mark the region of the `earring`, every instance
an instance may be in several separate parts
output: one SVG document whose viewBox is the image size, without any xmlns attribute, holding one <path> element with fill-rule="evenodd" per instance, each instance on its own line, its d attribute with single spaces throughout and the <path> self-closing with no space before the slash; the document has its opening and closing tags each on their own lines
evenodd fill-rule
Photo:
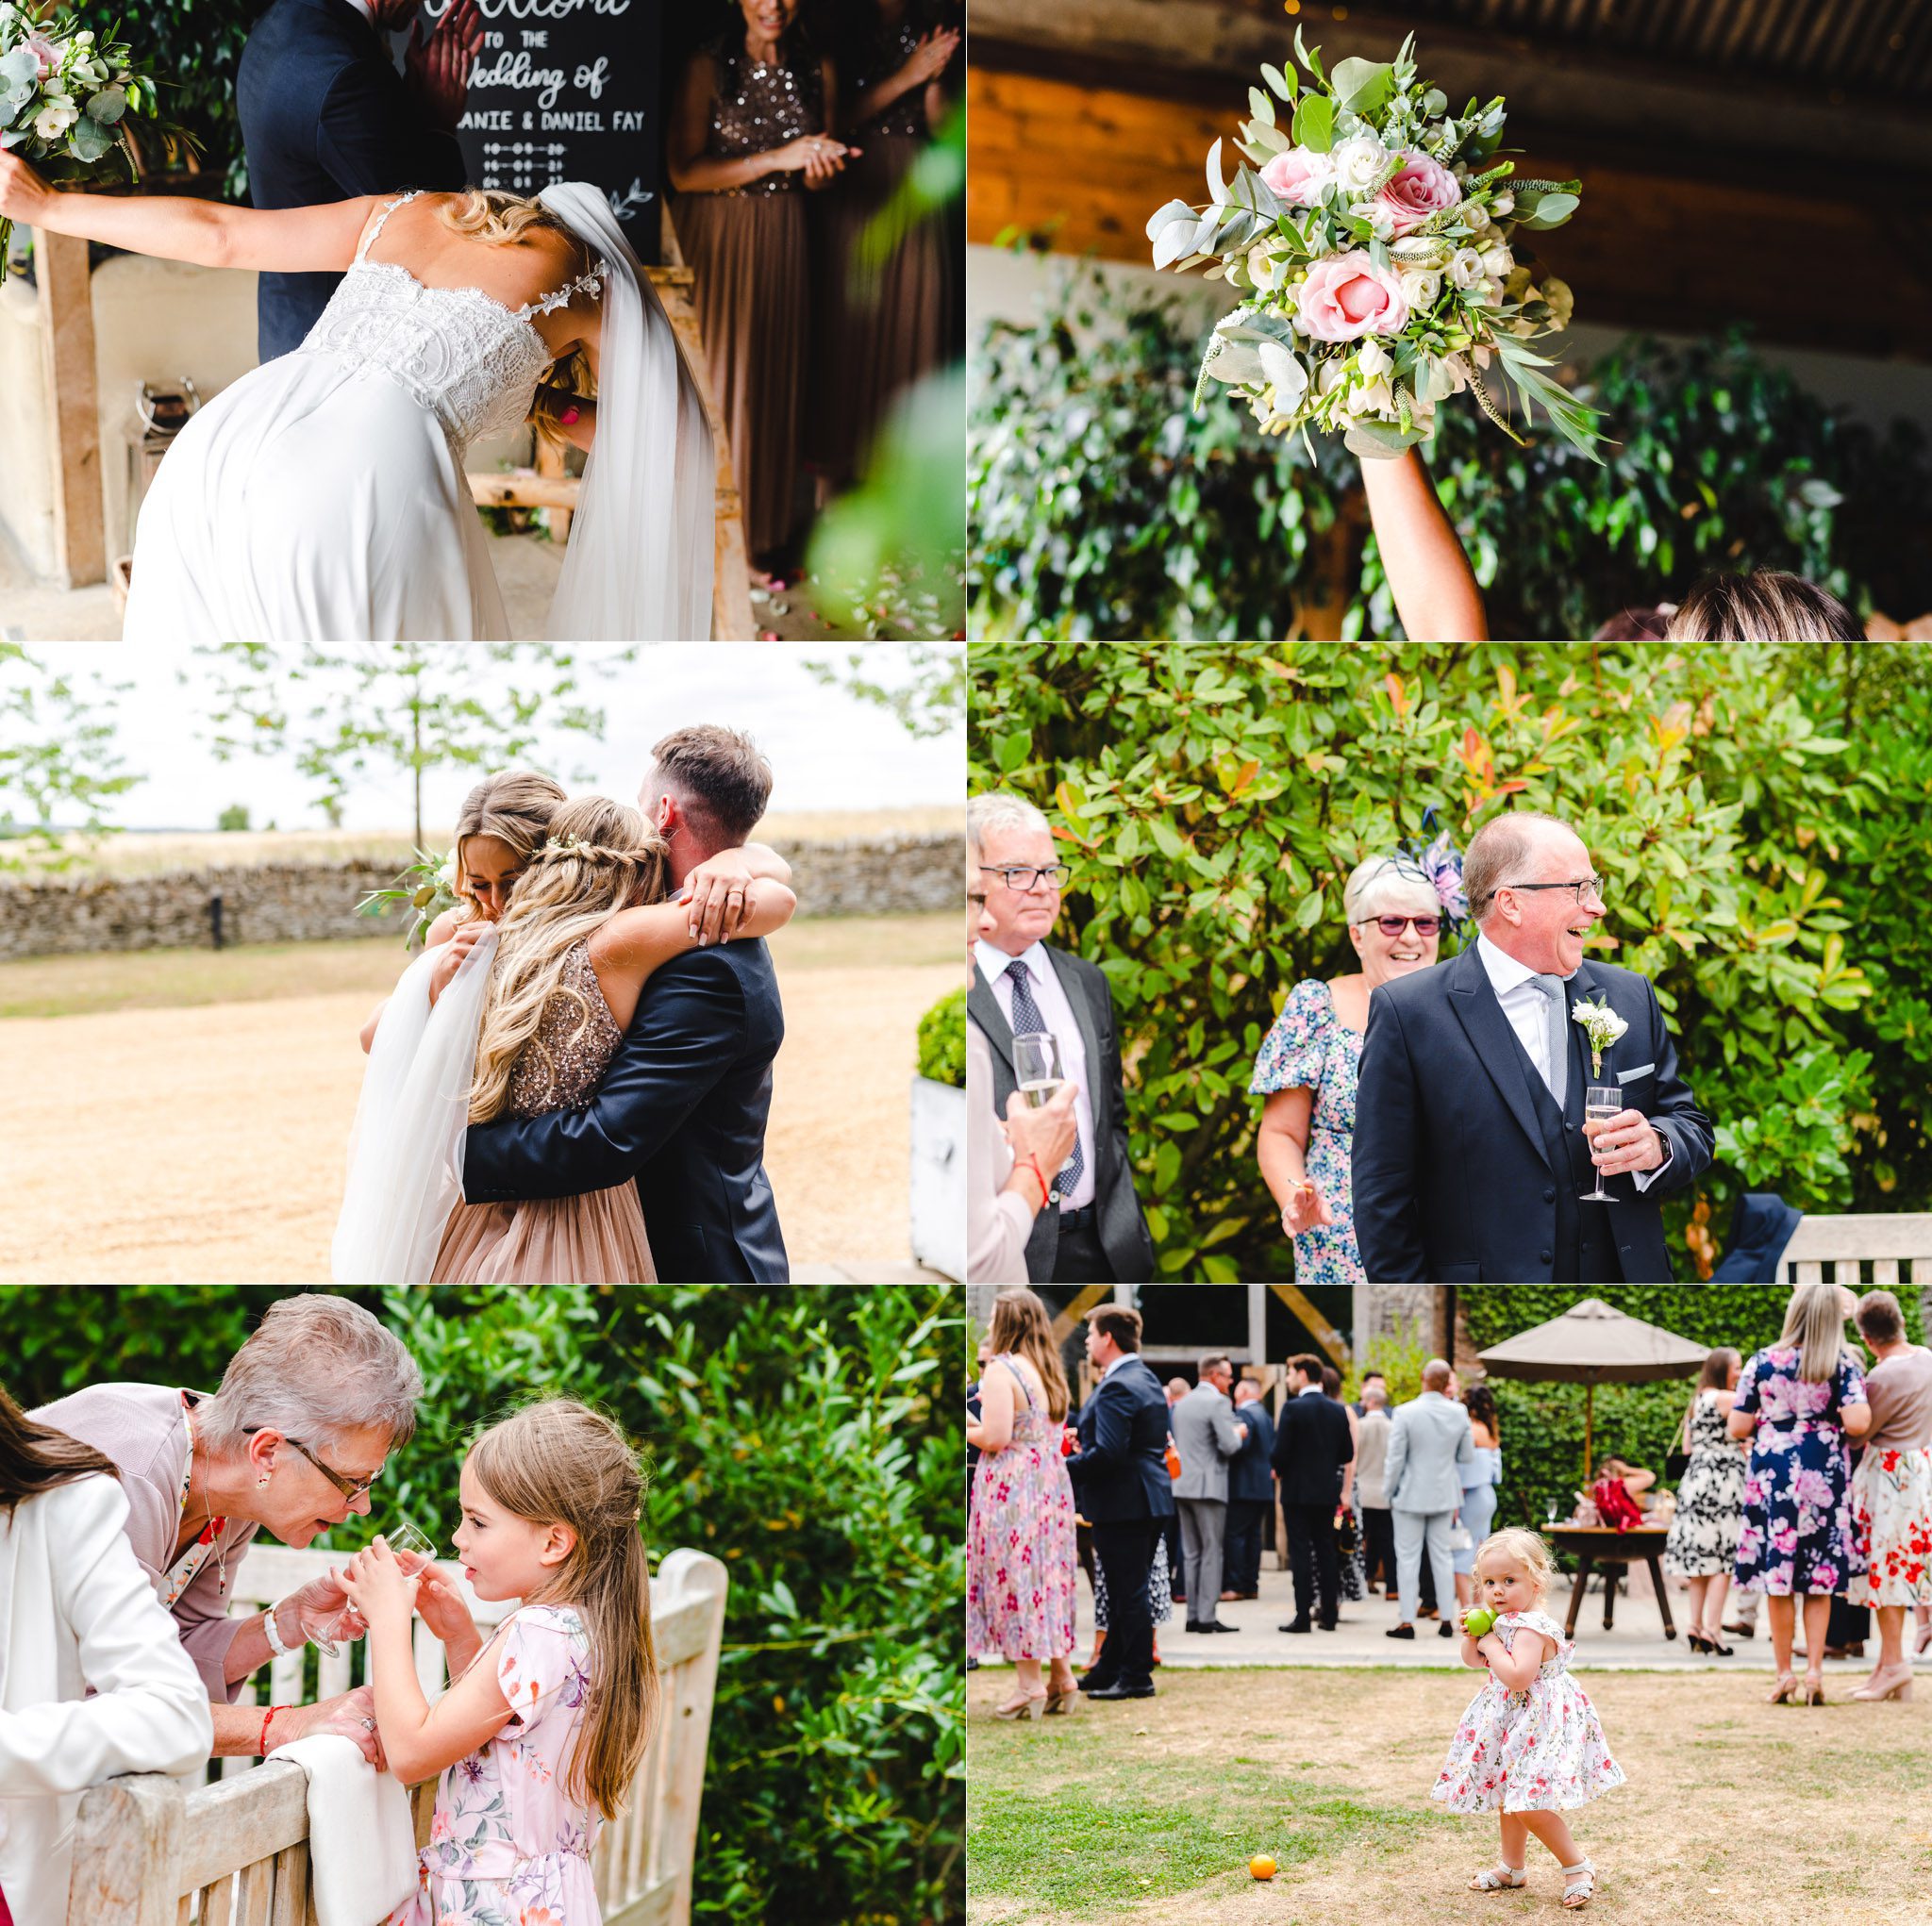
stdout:
<svg viewBox="0 0 1932 1926">
<path fill-rule="evenodd" d="M 270 1481 L 268 1474 L 264 1474 L 258 1479 L 258 1486 L 261 1487 L 266 1487 Z"/>
</svg>

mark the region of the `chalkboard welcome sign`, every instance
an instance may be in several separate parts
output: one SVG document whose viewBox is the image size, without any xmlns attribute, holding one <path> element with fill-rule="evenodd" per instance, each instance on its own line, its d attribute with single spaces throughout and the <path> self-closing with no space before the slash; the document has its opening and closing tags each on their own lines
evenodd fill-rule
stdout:
<svg viewBox="0 0 1932 1926">
<path fill-rule="evenodd" d="M 555 182 L 573 179 L 591 182 L 604 189 L 634 248 L 646 260 L 657 259 L 662 143 L 662 0 L 476 0 L 485 42 L 473 72 L 458 134 L 473 185 L 531 195 Z M 456 0 L 424 0 L 423 13 L 432 28 Z"/>
</svg>

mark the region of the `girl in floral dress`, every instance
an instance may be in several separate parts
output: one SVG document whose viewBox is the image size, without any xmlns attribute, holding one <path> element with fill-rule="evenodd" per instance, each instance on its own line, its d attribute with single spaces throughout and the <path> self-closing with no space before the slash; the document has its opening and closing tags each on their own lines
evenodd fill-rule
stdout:
<svg viewBox="0 0 1932 1926">
<path fill-rule="evenodd" d="M 1824 1704 L 1822 1668 L 1831 1597 L 1866 1569 L 1852 1509 L 1847 1436 L 1863 1436 L 1872 1417 L 1861 1368 L 1843 1344 L 1845 1308 L 1837 1285 L 1802 1285 L 1791 1294 L 1779 1340 L 1746 1362 L 1727 1425 L 1732 1437 L 1753 1440 L 1743 1490 L 1744 1510 L 1735 1566 L 1735 1589 L 1766 1594 L 1777 1679 L 1770 1702 Z M 1803 1598 L 1807 1668 L 1802 1697 L 1790 1667 L 1798 1598 Z"/>
<path fill-rule="evenodd" d="M 1577 1908 L 1592 1898 L 1594 1868 L 1578 1847 L 1562 1814 L 1623 1784 L 1625 1775 L 1611 1756 L 1593 1704 L 1568 1669 L 1574 1647 L 1542 1607 L 1552 1570 L 1549 1550 L 1538 1534 L 1511 1528 L 1489 1536 L 1477 1551 L 1474 1572 L 1479 1606 L 1494 1614 L 1494 1625 L 1478 1637 L 1471 1635 L 1466 1620 L 1474 1607 L 1464 1607 L 1460 1653 L 1465 1666 L 1487 1669 L 1491 1675 L 1463 1714 L 1432 1795 L 1455 1812 L 1500 1814 L 1500 1864 L 1471 1878 L 1472 1890 L 1493 1892 L 1524 1886 L 1527 1838 L 1532 1835 L 1553 1851 L 1564 1881 L 1563 1905 Z"/>
<path fill-rule="evenodd" d="M 651 1633 L 647 1563 L 639 1527 L 642 1485 L 632 1451 L 614 1424 L 580 1404 L 561 1400 L 533 1404 L 477 1438 L 461 1470 L 462 1524 L 454 1537 L 470 1585 L 480 1599 L 523 1601 L 485 1644 L 455 1588 L 431 1569 L 407 1577 L 380 1537 L 347 1567 L 342 1585 L 367 1621 L 376 1721 L 390 1769 L 408 1784 L 441 1770 L 429 1844 L 421 1851 L 418 1895 L 392 1915 L 387 1926 L 601 1926 L 591 1857 L 603 1819 L 615 1816 L 636 1774 L 656 1711 L 658 1683 Z M 447 1648 L 452 1686 L 431 1708 L 413 1672 L 411 1603 Z"/>
</svg>

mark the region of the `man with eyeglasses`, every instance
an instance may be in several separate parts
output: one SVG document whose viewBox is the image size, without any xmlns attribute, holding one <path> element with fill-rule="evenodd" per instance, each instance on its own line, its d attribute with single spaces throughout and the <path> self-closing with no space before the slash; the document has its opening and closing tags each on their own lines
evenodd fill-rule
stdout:
<svg viewBox="0 0 1932 1926">
<path fill-rule="evenodd" d="M 968 1014 L 990 1044 L 994 1074 L 991 1101 L 999 1116 L 1018 1086 L 1014 1035 L 1045 1032 L 1058 1039 L 1064 1076 L 1075 1088 L 1076 1140 L 1060 1171 L 1046 1173 L 1049 1192 L 1028 1237 L 1024 1259 L 1032 1282 L 1144 1282 L 1152 1276 L 1153 1248 L 1129 1165 L 1120 1049 L 1110 989 L 1100 969 L 1045 942 L 1057 923 L 1067 870 L 1056 850 L 1048 822 L 1040 810 L 1015 797 L 989 793 L 968 805 L 969 857 L 987 886 L 984 931 L 974 948 L 975 977 L 968 998 Z"/>
<path fill-rule="evenodd" d="M 1479 937 L 1450 962 L 1383 985 L 1373 993 L 1359 1076 L 1352 1170 L 1357 1237 L 1371 1282 L 1670 1282 L 1660 1199 L 1690 1185 L 1712 1158 L 1713 1127 L 1679 1074 L 1675 1048 L 1649 981 L 1618 966 L 1585 959 L 1585 941 L 1605 912 L 1603 888 L 1581 838 L 1558 818 L 1519 809 L 1493 819 L 1469 843 L 1462 882 Z M 1606 1004 L 1627 1026 L 1595 1071 L 1577 1004 Z M 1617 1089 L 1622 1106 L 1588 1138 L 1583 1135 L 1585 1090 L 1594 1085 Z M 1612 1203 L 1585 1200 L 1600 1176 Z"/>
</svg>

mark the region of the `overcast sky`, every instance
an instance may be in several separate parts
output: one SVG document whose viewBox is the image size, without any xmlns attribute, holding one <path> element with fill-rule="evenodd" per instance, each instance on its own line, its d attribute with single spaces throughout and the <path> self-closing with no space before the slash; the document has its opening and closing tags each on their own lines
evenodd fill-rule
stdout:
<svg viewBox="0 0 1932 1926">
<path fill-rule="evenodd" d="M 655 740 L 675 727 L 704 721 L 751 732 L 774 767 L 774 811 L 865 809 L 964 803 L 964 732 L 917 741 L 891 714 L 818 684 L 801 665 L 804 656 L 842 662 L 845 651 L 784 644 L 648 645 L 610 680 L 585 677 L 586 696 L 606 711 L 603 739 L 549 729 L 524 762 L 552 771 L 567 786 L 633 800 Z M 282 829 L 327 826 L 314 801 L 317 786 L 296 770 L 291 750 L 218 763 L 209 750 L 208 664 L 183 652 L 103 644 L 43 647 L 31 653 L 42 668 L 59 667 L 83 693 L 100 683 L 132 685 L 118 698 L 117 742 L 127 772 L 146 779 L 108 806 L 108 820 L 125 828 L 211 829 L 224 807 L 245 803 L 258 828 L 272 820 Z M 407 829 L 411 822 L 408 779 L 372 771 L 344 804 L 345 830 Z M 447 825 L 477 772 L 445 767 L 426 778 L 425 811 L 428 825 Z M 907 680 L 906 653 L 894 644 L 875 643 L 865 649 L 865 672 L 873 681 L 897 687 Z M 452 644 L 451 665 L 486 691 L 509 685 L 511 672 L 462 659 L 462 646 Z M 301 718 L 328 685 L 314 681 L 289 689 L 291 713 Z"/>
</svg>

